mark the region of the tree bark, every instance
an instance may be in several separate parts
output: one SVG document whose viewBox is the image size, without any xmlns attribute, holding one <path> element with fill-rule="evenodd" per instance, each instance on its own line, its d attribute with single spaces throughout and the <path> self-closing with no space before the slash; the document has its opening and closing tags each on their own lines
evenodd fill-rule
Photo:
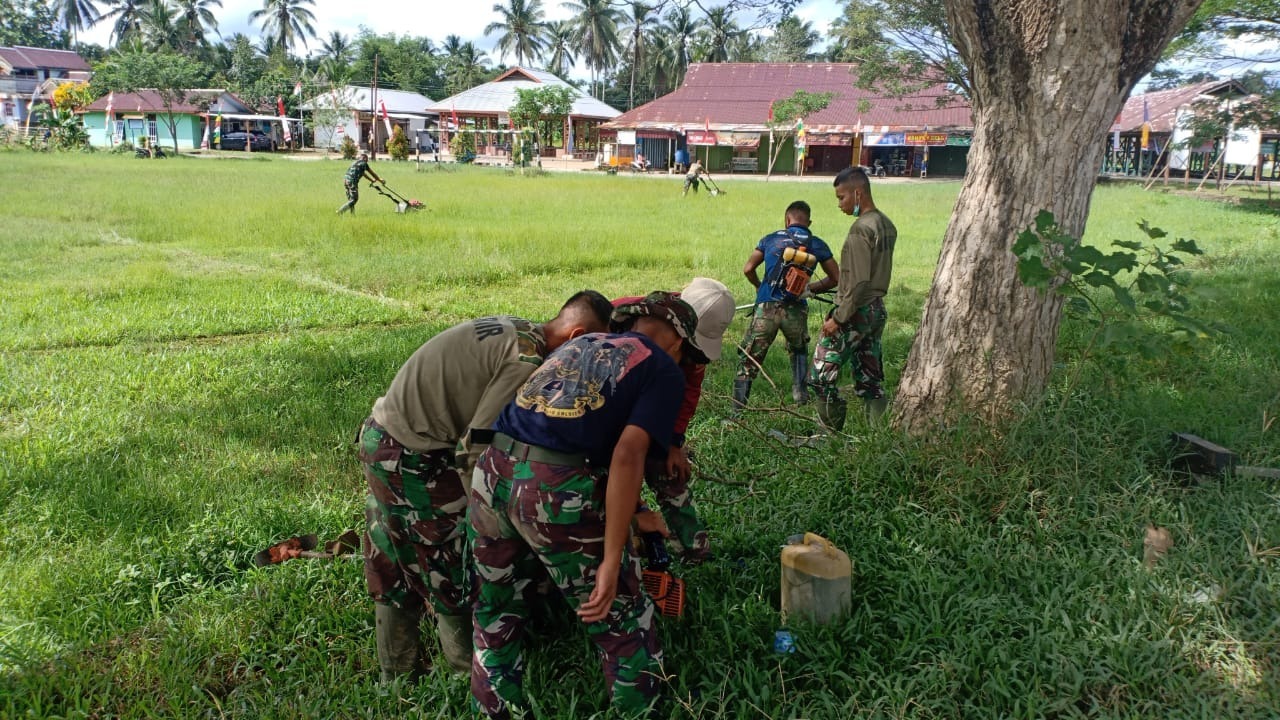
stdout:
<svg viewBox="0 0 1280 720">
<path fill-rule="evenodd" d="M 1064 231 L 1078 238 L 1083 232 L 1108 130 L 1136 81 L 1151 70 L 1168 41 L 1183 27 L 1202 0 L 945 0 L 953 40 L 970 73 L 975 128 L 965 180 L 953 211 L 919 329 L 902 376 L 895 403 L 895 425 L 917 434 L 964 413 L 995 423 L 1040 395 L 1052 369 L 1062 303 L 1060 297 L 1025 287 L 1018 281 L 1012 243 L 1043 208 L 1051 211 Z"/>
</svg>

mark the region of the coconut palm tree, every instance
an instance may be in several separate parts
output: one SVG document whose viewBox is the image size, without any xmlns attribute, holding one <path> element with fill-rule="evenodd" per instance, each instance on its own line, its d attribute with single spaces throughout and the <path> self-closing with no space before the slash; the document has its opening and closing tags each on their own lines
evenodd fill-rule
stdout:
<svg viewBox="0 0 1280 720">
<path fill-rule="evenodd" d="M 307 6 L 314 6 L 314 0 L 263 0 L 263 8 L 250 13 L 249 18 L 250 22 L 260 22 L 263 33 L 271 37 L 275 43 L 290 52 L 299 39 L 306 48 L 308 36 L 314 38 L 316 34 L 314 26 L 315 16 Z"/>
<path fill-rule="evenodd" d="M 566 77 L 576 62 L 576 42 L 574 38 L 575 32 L 573 25 L 567 19 L 548 23 L 544 29 L 546 69 L 559 76 Z"/>
<path fill-rule="evenodd" d="M 165 0 L 149 0 L 140 10 L 140 33 L 146 47 L 153 52 L 167 49 L 182 50 L 183 34 L 179 27 L 179 10 Z"/>
<path fill-rule="evenodd" d="M 173 0 L 173 4 L 179 13 L 177 24 L 182 35 L 184 44 L 188 50 L 199 48 L 207 44 L 206 34 L 211 31 L 218 35 L 218 22 L 212 8 L 222 8 L 222 0 Z"/>
<path fill-rule="evenodd" d="M 649 77 L 651 93 L 647 98 L 651 101 L 674 90 L 674 78 L 680 74 L 680 54 L 675 39 L 658 31 L 651 33 L 645 64 L 645 73 Z"/>
<path fill-rule="evenodd" d="M 638 0 L 632 0 L 628 5 L 628 11 L 622 18 L 629 37 L 628 46 L 631 63 L 628 109 L 635 107 L 635 84 L 637 71 L 640 67 L 645 55 L 645 46 L 648 34 L 657 24 L 657 19 L 653 12 L 655 7 Z"/>
<path fill-rule="evenodd" d="M 354 49 L 349 38 L 338 31 L 332 31 L 327 40 L 323 41 L 321 46 L 322 56 L 319 66 L 319 72 L 332 82 L 343 85 L 350 75 Z"/>
<path fill-rule="evenodd" d="M 734 19 L 732 9 L 728 7 L 716 7 L 708 11 L 706 23 L 701 33 L 701 42 L 703 49 L 702 61 L 706 62 L 719 63 L 729 61 L 731 43 L 743 33 Z"/>
<path fill-rule="evenodd" d="M 582 56 L 593 73 L 593 82 L 615 63 L 620 46 L 617 27 L 618 12 L 612 7 L 609 0 L 587 0 L 573 1 L 562 2 L 562 7 L 570 10 L 575 14 L 574 23 L 576 30 L 576 38 L 581 47 Z"/>
<path fill-rule="evenodd" d="M 508 0 L 508 7 L 497 4 L 493 5 L 493 11 L 501 15 L 503 20 L 490 23 L 483 31 L 486 37 L 495 32 L 502 32 L 496 46 L 503 60 L 508 52 L 514 52 L 518 65 L 524 65 L 526 60 L 535 60 L 540 57 L 545 46 L 542 33 L 545 26 L 541 0 Z"/>
<path fill-rule="evenodd" d="M 483 83 L 490 71 L 488 56 L 471 42 L 463 42 L 455 35 L 447 36 L 442 49 L 446 55 L 445 72 L 446 90 L 451 95 Z"/>
<path fill-rule="evenodd" d="M 65 28 L 71 32 L 73 40 L 73 46 L 78 45 L 78 32 L 91 27 L 99 21 L 100 13 L 95 4 L 94 0 L 53 0 L 51 8 L 57 18 Z"/>
<path fill-rule="evenodd" d="M 113 40 L 117 45 L 141 33 L 142 15 L 148 0 L 105 0 L 111 9 L 100 15 L 99 21 L 115 18 L 111 35 Z"/>
<path fill-rule="evenodd" d="M 692 14 L 687 7 L 676 6 L 668 13 L 659 33 L 669 39 L 676 61 L 671 76 L 672 86 L 678 86 L 682 81 L 692 56 L 692 48 L 701 30 L 702 22 Z"/>
</svg>

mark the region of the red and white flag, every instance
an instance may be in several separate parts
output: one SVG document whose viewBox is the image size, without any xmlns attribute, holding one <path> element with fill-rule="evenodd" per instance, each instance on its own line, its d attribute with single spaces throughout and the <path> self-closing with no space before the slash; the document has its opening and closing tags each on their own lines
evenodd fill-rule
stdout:
<svg viewBox="0 0 1280 720">
<path fill-rule="evenodd" d="M 286 144 L 290 144 L 292 139 L 289 123 L 282 97 L 278 96 L 277 101 L 279 115 L 283 126 L 283 139 Z"/>
<path fill-rule="evenodd" d="M 301 81 L 297 81 L 295 84 L 292 95 L 296 96 L 300 96 L 302 92 L 302 85 Z"/>
<path fill-rule="evenodd" d="M 389 139 L 393 132 L 392 124 L 386 108 L 384 100 L 379 100 L 380 104 L 385 127 L 386 128 Z"/>
<path fill-rule="evenodd" d="M 106 119 L 105 121 L 109 144 L 114 144 L 114 118 L 113 114 L 114 110 L 114 93 L 113 91 L 108 94 L 106 113 Z"/>
<path fill-rule="evenodd" d="M 460 129 L 459 119 L 456 111 L 456 107 L 451 105 L 451 115 L 452 119 L 453 129 L 456 130 Z"/>
</svg>

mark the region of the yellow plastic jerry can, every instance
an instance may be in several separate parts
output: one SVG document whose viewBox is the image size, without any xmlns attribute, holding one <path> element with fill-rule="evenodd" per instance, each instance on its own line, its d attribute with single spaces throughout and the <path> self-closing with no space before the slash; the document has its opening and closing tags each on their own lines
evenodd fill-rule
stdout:
<svg viewBox="0 0 1280 720">
<path fill-rule="evenodd" d="M 805 619 L 821 624 L 827 623 L 847 613 L 851 607 L 851 562 L 848 556 L 831 542 L 819 535 L 806 532 L 801 541 L 783 546 L 781 553 L 781 611 L 785 619 Z"/>
</svg>

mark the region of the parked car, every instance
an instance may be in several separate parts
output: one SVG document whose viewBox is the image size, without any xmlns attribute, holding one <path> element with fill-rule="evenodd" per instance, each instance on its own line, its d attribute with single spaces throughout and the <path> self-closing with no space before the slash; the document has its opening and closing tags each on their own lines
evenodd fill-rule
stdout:
<svg viewBox="0 0 1280 720">
<path fill-rule="evenodd" d="M 246 132 L 242 131 L 223 133 L 221 137 L 221 150 L 245 150 L 246 144 Z M 252 130 L 252 151 L 271 151 L 276 149 L 274 140 L 264 132 Z"/>
</svg>

